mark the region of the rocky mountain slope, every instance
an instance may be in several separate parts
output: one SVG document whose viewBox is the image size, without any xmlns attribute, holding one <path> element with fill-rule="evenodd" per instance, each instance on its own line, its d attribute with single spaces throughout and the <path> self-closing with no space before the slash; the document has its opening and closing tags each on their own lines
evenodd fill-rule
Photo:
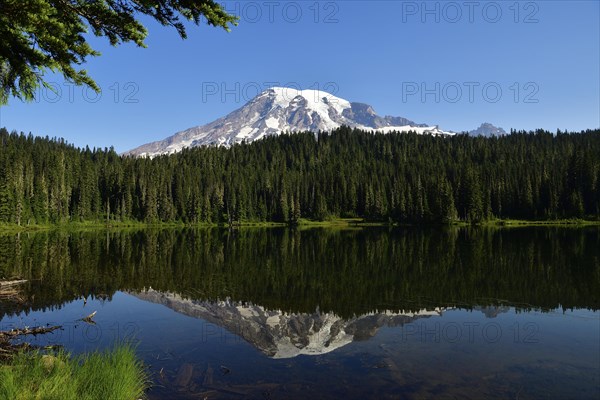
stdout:
<svg viewBox="0 0 600 400">
<path fill-rule="evenodd" d="M 403 117 L 379 116 L 371 106 L 362 103 L 350 102 L 322 91 L 314 90 L 300 90 L 282 87 L 274 87 L 263 92 L 243 106 L 224 117 L 205 125 L 191 128 L 173 135 L 163 140 L 143 145 L 126 153 L 127 155 L 144 156 L 154 156 L 173 153 L 188 147 L 207 145 L 220 145 L 227 146 L 244 141 L 248 143 L 270 135 L 277 135 L 283 132 L 318 131 L 329 131 L 343 125 L 362 129 L 382 132 L 399 131 L 414 131 L 421 134 L 450 135 L 455 133 L 441 130 L 436 126 L 416 123 Z"/>
<path fill-rule="evenodd" d="M 242 338 L 271 358 L 289 358 L 301 355 L 318 355 L 330 352 L 357 340 L 365 340 L 374 336 L 382 326 L 400 326 L 418 319 L 442 315 L 445 309 L 424 310 L 414 313 L 399 313 L 387 312 L 366 314 L 349 319 L 344 319 L 332 313 L 287 313 L 269 310 L 257 305 L 240 303 L 227 300 L 215 302 L 191 300 L 174 293 L 163 293 L 150 289 L 144 292 L 130 294 L 142 300 L 164 305 L 179 313 L 192 317 L 202 319 L 225 329 L 231 333 Z"/>
</svg>

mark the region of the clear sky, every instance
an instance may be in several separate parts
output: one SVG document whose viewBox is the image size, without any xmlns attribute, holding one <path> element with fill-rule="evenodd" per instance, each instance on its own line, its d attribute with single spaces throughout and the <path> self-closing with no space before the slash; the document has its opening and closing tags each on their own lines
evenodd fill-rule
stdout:
<svg viewBox="0 0 600 400">
<path fill-rule="evenodd" d="M 147 50 L 128 45 L 111 48 L 104 39 L 91 38 L 93 44 L 103 55 L 92 59 L 84 66 L 103 89 L 100 99 L 91 91 L 69 85 L 59 76 L 47 76 L 61 88 L 59 96 L 43 90 L 36 102 L 25 103 L 12 99 L 9 105 L 0 108 L 0 126 L 44 136 L 59 136 L 78 146 L 112 147 L 121 152 L 151 141 L 162 139 L 180 130 L 210 122 L 243 105 L 261 90 L 275 85 L 325 90 L 345 99 L 371 104 L 380 115 L 402 116 L 420 123 L 436 124 L 446 130 L 470 130 L 487 121 L 507 129 L 575 129 L 600 128 L 600 1 L 331 1 L 225 1 L 226 9 L 241 16 L 240 24 L 230 33 L 204 25 L 189 28 L 189 40 L 181 40 L 175 32 L 145 18 L 149 33 Z"/>
</svg>

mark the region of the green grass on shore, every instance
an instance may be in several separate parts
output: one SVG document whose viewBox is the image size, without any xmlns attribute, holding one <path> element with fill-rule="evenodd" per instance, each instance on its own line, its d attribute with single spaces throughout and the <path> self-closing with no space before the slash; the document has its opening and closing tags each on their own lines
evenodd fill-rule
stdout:
<svg viewBox="0 0 600 400">
<path fill-rule="evenodd" d="M 486 226 L 515 227 L 524 226 L 587 226 L 600 225 L 600 220 L 569 219 L 547 220 L 524 220 L 504 219 L 502 220 L 491 220 L 480 223 L 481 225 Z"/>
<path fill-rule="evenodd" d="M 68 222 L 56 224 L 36 224 L 28 225 L 4 224 L 0 223 L 0 234 L 54 230 L 77 230 L 120 229 L 175 228 L 187 227 L 194 228 L 229 227 L 227 223 L 194 223 L 172 222 L 160 222 L 150 223 L 135 221 L 127 221 L 123 222 L 115 221 L 108 223 L 101 221 L 87 221 L 85 222 Z M 481 226 L 504 227 L 549 226 L 587 226 L 600 225 L 600 219 L 573 219 L 539 220 L 494 219 L 474 224 L 464 221 L 455 221 L 445 225 L 456 226 L 467 226 L 476 225 Z M 370 221 L 359 218 L 333 218 L 321 221 L 301 218 L 296 225 L 303 228 L 322 227 L 344 228 L 349 227 L 385 226 L 431 226 L 435 224 L 399 224 L 386 221 Z M 280 222 L 258 221 L 243 221 L 232 224 L 236 228 L 253 228 L 286 227 L 290 224 Z"/>
<path fill-rule="evenodd" d="M 136 357 L 133 349 L 128 346 L 119 346 L 109 351 L 73 356 L 61 351 L 54 355 L 45 355 L 40 352 L 26 352 L 17 354 L 8 364 L 0 365 L 0 399 L 13 400 L 47 399 L 52 400 L 90 400 L 94 399 L 113 400 L 135 400 L 143 398 L 149 381 L 144 367 Z"/>
<path fill-rule="evenodd" d="M 370 221 L 359 218 L 334 218 L 329 220 L 319 221 L 304 219 L 300 219 L 298 226 L 303 227 L 349 227 L 353 226 L 357 227 L 376 226 L 447 226 L 472 226 L 513 227 L 540 226 L 589 226 L 600 225 L 600 220 L 569 219 L 551 220 L 525 220 L 503 219 L 489 220 L 474 224 L 464 221 L 457 220 L 447 224 L 402 224 L 379 221 Z"/>
</svg>

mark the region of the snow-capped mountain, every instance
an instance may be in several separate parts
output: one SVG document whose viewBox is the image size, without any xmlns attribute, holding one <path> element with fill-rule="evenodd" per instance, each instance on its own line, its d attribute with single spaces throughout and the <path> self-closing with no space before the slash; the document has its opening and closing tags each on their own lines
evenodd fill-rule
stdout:
<svg viewBox="0 0 600 400">
<path fill-rule="evenodd" d="M 351 127 L 382 132 L 399 131 L 415 131 L 422 134 L 451 135 L 455 133 L 443 131 L 436 126 L 416 123 L 403 117 L 381 116 L 377 115 L 371 106 L 362 103 L 350 102 L 325 92 L 316 90 L 300 90 L 282 87 L 273 87 L 263 92 L 243 106 L 224 117 L 205 125 L 191 128 L 159 141 L 143 145 L 126 153 L 127 155 L 152 156 L 177 152 L 184 148 L 206 145 L 222 145 L 227 146 L 244 141 L 248 143 L 266 136 L 289 132 L 311 131 L 315 132 L 332 130 L 343 125 Z"/>
<path fill-rule="evenodd" d="M 492 123 L 485 123 L 481 124 L 479 128 L 470 131 L 468 135 L 475 136 L 487 136 L 485 137 L 500 136 L 507 135 L 507 132 L 503 128 L 494 126 Z"/>
<path fill-rule="evenodd" d="M 223 328 L 232 334 L 242 338 L 268 356 L 274 358 L 290 358 L 300 355 L 319 355 L 328 353 L 357 340 L 365 340 L 374 336 L 382 326 L 401 326 L 421 318 L 441 316 L 447 309 L 443 308 L 402 313 L 389 312 L 373 313 L 344 319 L 332 313 L 286 313 L 275 310 L 268 310 L 261 306 L 225 300 L 216 302 L 187 299 L 175 293 L 165 293 L 150 289 L 143 292 L 130 293 L 142 300 L 164 305 L 179 313 L 195 318 L 199 318 Z"/>
</svg>

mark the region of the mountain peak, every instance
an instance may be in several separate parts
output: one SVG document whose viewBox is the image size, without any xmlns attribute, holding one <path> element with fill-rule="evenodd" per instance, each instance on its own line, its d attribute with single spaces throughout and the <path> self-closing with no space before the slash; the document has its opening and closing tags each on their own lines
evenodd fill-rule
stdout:
<svg viewBox="0 0 600 400">
<path fill-rule="evenodd" d="M 503 128 L 494 126 L 494 125 L 488 122 L 483 122 L 477 129 L 469 131 L 469 135 L 474 136 L 486 136 L 486 137 L 507 135 L 507 132 Z"/>
<path fill-rule="evenodd" d="M 341 107 L 350 107 L 350 102 L 347 101 L 325 91 L 309 89 L 300 89 L 288 87 L 271 87 L 260 94 L 258 97 L 274 94 L 281 103 L 290 103 L 299 96 L 307 100 L 312 105 L 318 104 L 337 105 Z"/>
<path fill-rule="evenodd" d="M 350 102 L 327 92 L 319 90 L 284 87 L 271 87 L 258 95 L 242 107 L 232 112 L 226 116 L 206 125 L 191 128 L 157 142 L 146 144 L 126 153 L 127 155 L 152 156 L 177 152 L 184 148 L 206 145 L 229 146 L 243 141 L 250 142 L 272 135 L 277 135 L 283 132 L 292 132 L 309 131 L 314 132 L 334 130 L 342 126 L 381 132 L 400 131 L 411 131 L 439 135 L 449 135 L 453 133 L 441 131 L 437 126 L 416 123 L 403 117 L 379 116 L 369 104 Z"/>
</svg>

